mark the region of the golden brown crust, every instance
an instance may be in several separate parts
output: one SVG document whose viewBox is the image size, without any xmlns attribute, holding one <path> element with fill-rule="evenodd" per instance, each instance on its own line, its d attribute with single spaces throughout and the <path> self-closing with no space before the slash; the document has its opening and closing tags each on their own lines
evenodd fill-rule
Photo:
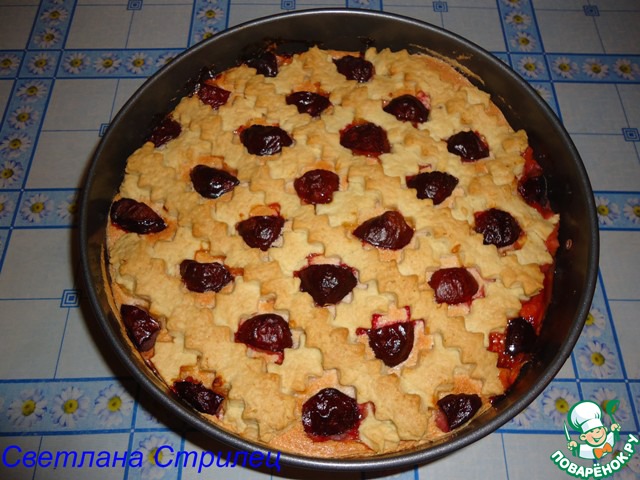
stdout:
<svg viewBox="0 0 640 480">
<path fill-rule="evenodd" d="M 488 351 L 489 333 L 504 331 L 508 319 L 518 315 L 521 303 L 544 288 L 540 266 L 553 262 L 545 242 L 559 220 L 556 216 L 546 219 L 516 195 L 517 178 L 523 174 L 526 133 L 513 131 L 490 99 L 445 62 L 427 56 L 369 49 L 364 56 L 375 66 L 375 77 L 365 84 L 349 80 L 337 72 L 332 60 L 347 53 L 312 48 L 281 65 L 277 77 L 266 78 L 244 65 L 221 73 L 214 83 L 231 92 L 228 102 L 215 111 L 195 95 L 182 99 L 171 116 L 182 126 L 181 135 L 158 148 L 147 142 L 130 157 L 118 196 L 143 201 L 161 215 L 169 227 L 158 234 L 125 233 L 110 222 L 106 236 L 115 306 L 128 302 L 146 308 L 163 326 L 154 349 L 146 355 L 167 383 L 190 377 L 216 387 L 226 398 L 219 415 L 206 417 L 226 429 L 278 449 L 322 457 L 364 456 L 401 450 L 445 436 L 435 423 L 436 401 L 449 393 L 477 393 L 487 409 L 489 397 L 503 393 L 496 354 Z M 331 386 L 351 395 L 366 409 L 357 440 L 317 442 L 305 434 L 300 420 L 303 403 L 322 388 Z M 373 314 L 396 318 L 407 308 L 416 325 L 416 338 L 410 358 L 391 369 L 378 360 L 358 329 L 372 328 Z M 318 307 L 301 288 L 296 273 L 310 263 L 346 264 L 356 271 L 358 283 L 353 292 L 334 307 Z M 278 364 L 278 356 L 260 354 L 233 339 L 241 321 L 265 311 L 278 313 L 288 321 L 295 342 Z M 408 245 L 399 251 L 381 250 L 362 243 L 351 231 L 361 223 L 388 210 L 399 210 L 416 232 Z M 466 267 L 480 283 L 480 293 L 469 305 L 451 306 L 436 303 L 429 279 L 435 270 L 455 266 Z M 494 207 L 509 211 L 525 232 L 517 246 L 500 249 L 482 243 L 482 236 L 474 231 L 474 213 Z M 221 262 L 233 269 L 235 279 L 218 293 L 188 291 L 180 278 L 179 265 L 183 259 Z M 370 121 L 386 130 L 392 150 L 375 158 L 357 155 L 340 145 L 340 131 L 355 121 Z M 281 126 L 293 139 L 293 145 L 272 156 L 251 156 L 240 142 L 239 131 L 253 124 Z M 339 174 L 340 186 L 331 203 L 313 206 L 299 200 L 292 181 L 317 167 Z M 248 247 L 234 227 L 251 216 L 279 214 L 286 220 L 280 240 L 266 251 Z M 458 177 L 459 182 L 452 195 L 440 205 L 419 198 L 406 185 L 406 176 L 437 169 Z M 216 200 L 206 199 L 195 192 L 188 177 L 192 168 L 200 163 L 236 174 L 240 185 Z M 391 99 L 404 93 L 427 96 L 432 107 L 428 123 L 401 122 L 381 109 Z M 446 138 L 462 130 L 480 131 L 490 148 L 489 159 L 466 163 L 447 151 Z M 328 93 L 332 105 L 318 119 L 299 112 L 283 98 L 299 89 Z"/>
</svg>

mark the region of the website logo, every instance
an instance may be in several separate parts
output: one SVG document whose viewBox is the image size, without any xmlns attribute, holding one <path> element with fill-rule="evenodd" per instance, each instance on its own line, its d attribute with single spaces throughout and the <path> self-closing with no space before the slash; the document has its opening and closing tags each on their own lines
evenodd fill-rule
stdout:
<svg viewBox="0 0 640 480">
<path fill-rule="evenodd" d="M 612 400 L 605 402 L 602 409 L 596 402 L 586 400 L 574 404 L 569 411 L 564 426 L 567 449 L 571 456 L 592 462 L 586 465 L 577 464 L 560 450 L 553 453 L 550 457 L 557 467 L 573 477 L 584 479 L 609 477 L 625 466 L 634 455 L 640 439 L 631 433 L 624 443 L 620 442 L 621 425 L 616 421 L 614 415 L 619 405 L 619 400 Z M 579 434 L 578 439 L 572 439 L 567 423 L 571 428 Z M 605 415 L 610 419 L 610 427 L 605 426 L 604 421 Z"/>
</svg>

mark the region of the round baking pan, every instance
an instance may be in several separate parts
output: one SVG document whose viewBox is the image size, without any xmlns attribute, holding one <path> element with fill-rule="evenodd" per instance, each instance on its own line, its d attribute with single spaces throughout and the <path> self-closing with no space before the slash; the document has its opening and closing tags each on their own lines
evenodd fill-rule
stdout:
<svg viewBox="0 0 640 480">
<path fill-rule="evenodd" d="M 477 417 L 445 440 L 398 453 L 363 458 L 329 459 L 282 453 L 279 461 L 294 467 L 334 470 L 373 470 L 402 468 L 434 460 L 474 442 L 497 429 L 512 418 L 536 398 L 564 364 L 580 334 L 589 309 L 596 282 L 598 259 L 598 227 L 593 196 L 586 172 L 575 147 L 559 120 L 540 96 L 522 79 L 498 59 L 474 44 L 448 31 L 407 17 L 363 10 L 314 9 L 263 18 L 234 27 L 190 48 L 153 76 L 131 97 L 114 119 L 96 150 L 90 166 L 82 200 L 80 232 L 82 268 L 88 296 L 98 321 L 104 329 L 107 340 L 138 382 L 165 408 L 194 428 L 239 450 L 269 452 L 268 448 L 222 430 L 170 395 L 167 386 L 153 373 L 132 348 L 112 310 L 108 292 L 105 287 L 105 230 L 111 201 L 121 183 L 127 157 L 144 143 L 154 122 L 172 110 L 182 96 L 188 93 L 202 68 L 213 66 L 213 71 L 221 71 L 236 65 L 244 58 L 269 44 L 276 44 L 280 53 L 292 53 L 316 44 L 329 49 L 359 51 L 368 46 L 397 50 L 406 49 L 413 53 L 426 52 L 453 60 L 475 85 L 489 93 L 514 129 L 525 129 L 548 179 L 549 194 L 553 208 L 561 217 L 553 293 L 539 341 L 539 352 L 507 396 L 493 408 Z"/>
</svg>

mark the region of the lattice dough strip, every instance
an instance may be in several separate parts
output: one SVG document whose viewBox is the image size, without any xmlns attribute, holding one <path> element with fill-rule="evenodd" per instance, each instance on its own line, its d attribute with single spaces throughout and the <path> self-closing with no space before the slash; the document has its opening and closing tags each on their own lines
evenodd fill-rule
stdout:
<svg viewBox="0 0 640 480">
<path fill-rule="evenodd" d="M 350 340 L 355 340 L 356 332 L 356 328 L 371 328 L 372 315 L 376 313 L 382 314 L 387 313 L 394 300 L 393 296 L 381 294 L 377 289 L 377 285 L 375 281 L 371 281 L 366 284 L 362 284 L 352 291 L 352 298 L 349 303 L 341 302 L 336 305 L 336 316 L 333 323 L 337 327 L 344 327 L 350 332 Z"/>
<path fill-rule="evenodd" d="M 427 423 L 426 416 L 418 396 L 408 395 L 402 391 L 398 377 L 394 375 L 381 375 L 382 362 L 376 359 L 365 360 L 365 346 L 359 343 L 353 344 L 348 341 L 349 334 L 347 330 L 342 328 L 335 329 L 323 322 L 318 322 L 307 326 L 308 344 L 319 347 L 324 352 L 323 365 L 326 369 L 337 369 L 339 373 L 339 380 L 344 385 L 352 385 L 356 388 L 358 403 L 371 402 L 375 405 L 377 419 L 392 421 L 396 426 L 401 439 L 418 440 L 424 435 Z"/>
<path fill-rule="evenodd" d="M 431 408 L 436 408 L 436 401 L 435 394 L 437 387 L 451 381 L 455 370 L 459 368 L 462 363 L 460 356 L 460 350 L 457 348 L 446 348 L 443 344 L 442 337 L 438 334 L 433 334 L 433 348 L 428 351 L 421 351 L 419 360 L 417 365 L 413 367 L 404 368 L 400 381 L 403 391 L 419 396 L 426 407 Z"/>
<path fill-rule="evenodd" d="M 281 379 L 281 387 L 283 392 L 287 394 L 291 394 L 295 392 L 304 392 L 307 387 L 309 377 L 320 377 L 324 372 L 322 365 L 322 353 L 319 349 L 306 346 L 306 336 L 302 334 L 297 348 L 285 349 L 283 364 L 269 363 L 266 369 L 271 373 L 279 375 Z"/>
<path fill-rule="evenodd" d="M 229 292 L 222 291 L 215 296 L 216 304 L 214 312 L 214 322 L 218 325 L 223 325 L 229 327 L 233 332 L 237 331 L 238 326 L 241 318 L 251 316 L 257 313 L 261 295 L 261 288 L 259 282 L 253 281 L 247 281 L 242 277 L 236 277 L 233 283 L 233 290 Z"/>
<path fill-rule="evenodd" d="M 278 376 L 267 372 L 264 359 L 248 357 L 246 353 L 247 345 L 233 342 L 230 328 L 217 326 L 209 329 L 205 336 L 195 339 L 187 333 L 187 340 L 186 344 L 202 353 L 201 364 L 203 369 L 214 371 L 217 377 L 223 380 L 224 384 L 231 387 L 228 393 L 230 399 L 243 400 L 245 405 L 242 417 L 246 420 L 259 420 L 260 438 L 266 441 L 277 432 L 286 428 L 294 419 L 295 401 L 291 396 L 283 394 Z"/>
<path fill-rule="evenodd" d="M 482 394 L 488 396 L 502 394 L 504 387 L 499 378 L 499 370 L 496 365 L 498 355 L 485 349 L 484 334 L 470 332 L 466 329 L 463 317 L 448 317 L 444 309 L 434 313 L 429 319 L 429 328 L 431 332 L 439 334 L 442 338 L 442 343 L 445 348 L 458 348 L 460 353 L 460 358 L 464 365 L 468 365 L 473 367 L 470 372 L 471 377 L 482 381 Z"/>
<path fill-rule="evenodd" d="M 180 333 L 173 333 L 173 342 L 163 342 L 159 341 L 155 343 L 153 359 L 154 366 L 160 375 L 170 383 L 174 380 L 178 379 L 180 375 L 180 369 L 185 366 L 196 366 L 198 357 L 196 352 L 185 349 L 184 342 L 184 335 Z"/>
</svg>

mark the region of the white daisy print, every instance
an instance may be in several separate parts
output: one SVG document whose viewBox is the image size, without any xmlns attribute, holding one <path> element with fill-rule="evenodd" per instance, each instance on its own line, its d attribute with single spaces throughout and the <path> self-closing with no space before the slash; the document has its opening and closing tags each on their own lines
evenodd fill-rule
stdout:
<svg viewBox="0 0 640 480">
<path fill-rule="evenodd" d="M 615 63 L 613 67 L 613 71 L 620 77 L 627 80 L 634 80 L 640 69 L 639 69 L 638 65 L 633 64 L 630 60 L 626 59 L 618 59 Z"/>
<path fill-rule="evenodd" d="M 572 405 L 578 402 L 578 397 L 573 393 L 564 387 L 552 386 L 542 394 L 542 405 L 544 414 L 553 421 L 553 423 L 559 426 L 563 425 L 566 416 Z"/>
<path fill-rule="evenodd" d="M 508 24 L 513 26 L 519 29 L 524 29 L 528 27 L 531 23 L 531 18 L 530 16 L 519 11 L 513 11 L 508 14 L 505 18 L 505 20 Z"/>
<path fill-rule="evenodd" d="M 168 52 L 160 56 L 159 56 L 156 62 L 156 66 L 160 68 L 170 63 L 175 57 L 175 53 Z"/>
<path fill-rule="evenodd" d="M 72 218 L 76 215 L 78 208 L 76 195 L 70 195 L 64 200 L 59 203 L 56 209 L 56 213 L 58 218 L 62 220 L 68 220 Z"/>
<path fill-rule="evenodd" d="M 577 74 L 578 70 L 577 64 L 566 57 L 559 57 L 553 62 L 552 69 L 559 75 L 564 78 L 573 78 Z"/>
<path fill-rule="evenodd" d="M 10 198 L 10 197 L 5 194 L 0 193 L 0 221 L 7 218 L 11 216 L 13 212 L 15 207 L 14 202 Z"/>
<path fill-rule="evenodd" d="M 26 200 L 20 211 L 23 219 L 31 223 L 40 223 L 50 214 L 54 206 L 54 202 L 44 194 L 40 193 L 33 195 Z"/>
<path fill-rule="evenodd" d="M 9 160 L 0 165 L 0 187 L 7 188 L 15 186 L 19 181 L 22 177 L 24 170 L 22 166 L 17 162 Z"/>
<path fill-rule="evenodd" d="M 120 425 L 131 415 L 133 407 L 133 400 L 123 387 L 117 384 L 113 384 L 100 391 L 100 393 L 94 404 L 94 414 L 96 414 L 100 423 L 108 427 L 112 427 Z"/>
<path fill-rule="evenodd" d="M 393 474 L 388 476 L 384 476 L 385 480 L 413 480 L 416 478 L 417 474 L 412 470 L 402 472 Z M 367 477 L 362 477 L 365 478 L 375 478 L 373 477 L 365 476 Z M 226 458 L 230 458 L 228 453 Z"/>
<path fill-rule="evenodd" d="M 196 36 L 197 41 L 205 40 L 212 37 L 220 31 L 219 28 L 218 28 L 214 26 L 208 25 L 203 28 L 199 30 Z"/>
<path fill-rule="evenodd" d="M 40 19 L 47 23 L 52 24 L 56 24 L 61 22 L 67 19 L 68 13 L 66 9 L 62 8 L 51 8 L 41 13 Z"/>
<path fill-rule="evenodd" d="M 4 54 L 0 56 L 0 74 L 5 74 L 17 69 L 19 65 L 20 61 L 19 57 L 13 54 Z"/>
<path fill-rule="evenodd" d="M 7 416 L 11 424 L 19 428 L 29 428 L 41 421 L 47 409 L 47 402 L 41 389 L 31 388 L 22 391 L 19 396 L 10 403 L 7 409 Z"/>
<path fill-rule="evenodd" d="M 519 71 L 529 78 L 537 78 L 541 75 L 544 70 L 544 66 L 540 61 L 533 57 L 527 56 L 529 57 L 523 57 L 518 63 Z"/>
<path fill-rule="evenodd" d="M 590 373 L 593 377 L 600 378 L 609 378 L 615 374 L 617 367 L 617 363 L 613 352 L 602 342 L 595 340 L 591 340 L 578 350 L 578 357 L 579 363 L 582 369 Z"/>
<path fill-rule="evenodd" d="M 612 203 L 607 197 L 596 196 L 595 199 L 596 207 L 599 223 L 601 225 L 607 226 L 611 226 L 618 219 L 620 212 L 618 204 Z"/>
<path fill-rule="evenodd" d="M 636 480 L 639 476 L 640 478 L 640 455 L 637 455 L 637 454 L 632 457 L 631 457 L 626 465 L 630 470 L 636 474 L 636 477 L 632 477 Z"/>
<path fill-rule="evenodd" d="M 623 208 L 624 216 L 630 221 L 635 224 L 640 224 L 640 198 L 629 198 Z"/>
<path fill-rule="evenodd" d="M 56 28 L 46 28 L 35 37 L 35 41 L 38 46 L 42 48 L 50 48 L 54 46 L 61 41 L 62 35 L 60 31 Z"/>
<path fill-rule="evenodd" d="M 158 455 L 157 461 L 161 463 L 159 464 L 166 465 L 170 460 L 169 456 L 170 452 L 168 449 L 162 449 L 158 454 L 158 449 L 163 446 L 167 445 L 169 441 L 166 437 L 152 435 L 140 441 L 138 450 L 143 454 L 143 464 L 141 477 L 147 479 L 159 479 L 163 477 L 167 469 L 158 466 L 156 459 L 156 455 Z"/>
<path fill-rule="evenodd" d="M 548 103 L 550 103 L 552 99 L 552 95 L 550 89 L 544 85 L 538 84 L 534 84 L 536 85 L 532 85 L 532 86 L 537 93 Z"/>
<path fill-rule="evenodd" d="M 29 149 L 32 143 L 31 138 L 25 134 L 20 134 L 16 133 L 16 134 L 9 135 L 0 142 L 0 153 L 4 155 L 7 158 L 14 158 L 18 157 Z"/>
<path fill-rule="evenodd" d="M 86 54 L 79 52 L 75 52 L 65 57 L 62 63 L 62 68 L 67 72 L 73 74 L 79 74 L 87 65 L 87 58 Z"/>
<path fill-rule="evenodd" d="M 512 46 L 522 51 L 527 52 L 534 50 L 536 47 L 537 43 L 535 38 L 529 34 L 525 32 L 520 32 L 512 38 L 511 43 Z"/>
<path fill-rule="evenodd" d="M 151 63 L 150 59 L 147 55 L 142 52 L 137 52 L 128 58 L 126 65 L 126 69 L 130 72 L 136 74 L 140 74 L 144 73 L 145 67 Z"/>
<path fill-rule="evenodd" d="M 30 106 L 22 106 L 13 111 L 8 117 L 8 123 L 12 128 L 20 130 L 28 128 L 32 126 L 39 117 L 39 112 L 35 110 Z"/>
<path fill-rule="evenodd" d="M 157 422 L 157 417 L 153 414 L 150 412 L 146 410 L 141 410 L 142 413 L 144 418 L 144 421 L 149 422 Z M 139 412 L 138 415 L 140 414 Z"/>
<path fill-rule="evenodd" d="M 38 53 L 29 60 L 27 64 L 27 68 L 30 73 L 38 75 L 42 75 L 53 67 L 53 57 L 46 53 Z"/>
<path fill-rule="evenodd" d="M 505 5 L 509 7 L 516 8 L 521 6 L 521 0 L 502 0 Z"/>
<path fill-rule="evenodd" d="M 213 22 L 219 19 L 223 18 L 224 14 L 222 10 L 218 8 L 214 7 L 206 7 L 202 9 L 197 13 L 197 18 L 201 20 L 209 22 Z"/>
<path fill-rule="evenodd" d="M 617 423 L 625 424 L 631 417 L 629 407 L 625 398 L 619 398 L 618 393 L 611 389 L 604 387 L 600 387 L 593 391 L 593 400 L 600 405 L 605 412 L 605 404 L 612 400 L 618 400 L 619 404 L 617 409 L 613 415 L 614 418 Z"/>
<path fill-rule="evenodd" d="M 526 409 L 521 412 L 510 421 L 511 424 L 516 427 L 523 427 L 527 428 L 532 426 L 536 422 L 540 420 L 541 416 L 540 407 L 537 401 L 529 405 Z"/>
<path fill-rule="evenodd" d="M 628 466 L 637 474 L 640 474 L 640 455 L 634 455 L 629 461 L 627 465 Z"/>
<path fill-rule="evenodd" d="M 589 338 L 600 337 L 606 327 L 606 317 L 598 308 L 592 307 L 587 316 L 583 330 L 583 334 Z"/>
<path fill-rule="evenodd" d="M 582 71 L 590 77 L 596 79 L 602 79 L 608 76 L 609 66 L 597 59 L 593 58 L 588 58 L 582 66 Z"/>
<path fill-rule="evenodd" d="M 22 100 L 29 102 L 36 101 L 42 98 L 47 94 L 48 90 L 47 86 L 45 83 L 38 81 L 31 81 L 23 84 L 16 92 L 16 96 Z"/>
<path fill-rule="evenodd" d="M 638 480 L 640 477 L 640 455 L 636 454 L 629 458 L 628 462 L 619 470 L 615 472 L 612 478 L 615 480 Z"/>
<path fill-rule="evenodd" d="M 121 65 L 122 61 L 116 54 L 112 53 L 105 53 L 96 58 L 93 64 L 96 71 L 100 73 L 107 74 L 115 72 Z"/>
<path fill-rule="evenodd" d="M 56 396 L 53 402 L 52 413 L 54 423 L 64 427 L 75 427 L 77 421 L 87 416 L 89 407 L 89 399 L 85 396 L 81 390 L 74 386 L 63 389 L 62 392 Z"/>
</svg>

